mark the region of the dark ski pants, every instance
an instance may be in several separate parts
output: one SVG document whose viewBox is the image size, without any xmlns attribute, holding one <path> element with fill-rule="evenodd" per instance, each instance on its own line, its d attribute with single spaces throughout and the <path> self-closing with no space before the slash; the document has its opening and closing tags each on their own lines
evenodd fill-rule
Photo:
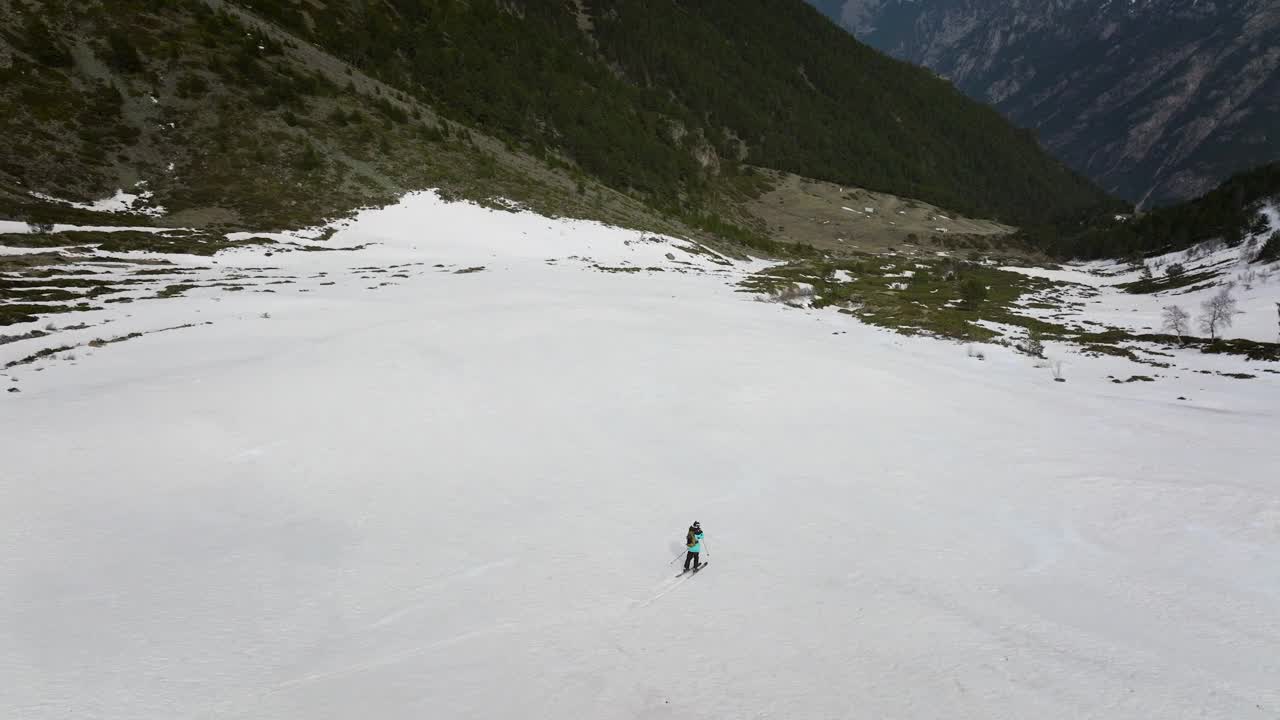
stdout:
<svg viewBox="0 0 1280 720">
<path fill-rule="evenodd" d="M 690 551 L 687 553 L 684 565 L 684 570 L 689 570 L 691 561 L 695 569 L 700 566 L 699 553 Z"/>
</svg>

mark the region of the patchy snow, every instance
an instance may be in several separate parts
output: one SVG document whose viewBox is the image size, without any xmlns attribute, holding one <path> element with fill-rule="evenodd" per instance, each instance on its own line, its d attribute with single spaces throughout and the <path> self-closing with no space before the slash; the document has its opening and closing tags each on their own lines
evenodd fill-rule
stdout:
<svg viewBox="0 0 1280 720">
<path fill-rule="evenodd" d="M 856 278 L 850 271 L 839 269 L 833 272 L 832 276 L 835 281 L 840 282 L 853 282 Z"/>
<path fill-rule="evenodd" d="M 1276 303 L 1280 302 L 1280 263 L 1257 264 L 1250 261 L 1270 232 L 1280 230 L 1280 211 L 1270 206 L 1263 209 L 1271 224 L 1267 232 L 1250 236 L 1240 248 L 1201 246 L 1148 259 L 1146 264 L 1158 278 L 1171 266 L 1179 263 L 1187 274 L 1216 271 L 1220 276 L 1190 286 L 1146 294 L 1129 293 L 1116 286 L 1142 279 L 1142 272 L 1125 263 L 1110 260 L 1066 264 L 1059 269 L 1008 267 L 1002 269 L 1073 284 L 1077 287 L 1051 290 L 1056 302 L 1067 301 L 1077 305 L 1072 309 L 1025 309 L 1023 313 L 1035 317 L 1082 318 L 1141 333 L 1161 331 L 1161 313 L 1166 305 L 1179 305 L 1192 316 L 1194 333 L 1199 334 L 1193 322 L 1201 314 L 1201 304 L 1231 283 L 1231 292 L 1238 303 L 1232 326 L 1221 333 L 1225 338 L 1242 338 L 1276 343 L 1280 338 Z"/>
<path fill-rule="evenodd" d="M 0 234 L 26 234 L 32 232 L 29 223 L 20 221 L 6 220 L 0 220 Z"/>
<path fill-rule="evenodd" d="M 0 256 L 9 256 L 50 253 L 66 249 L 65 247 L 13 247 L 0 245 Z"/>
<path fill-rule="evenodd" d="M 106 213 L 126 213 L 158 217 L 165 214 L 165 209 L 160 206 L 153 206 L 147 205 L 153 196 L 153 191 L 144 190 L 134 193 L 119 188 L 113 196 L 88 203 L 84 203 L 62 199 L 38 192 L 31 192 L 30 195 L 43 201 L 60 204 L 78 209 Z"/>
<path fill-rule="evenodd" d="M 1244 381 L 1204 373 L 1122 384 L 1136 365 L 1119 357 L 1069 357 L 1059 384 L 1044 363 L 992 345 L 976 363 L 962 345 L 875 329 L 831 309 L 802 311 L 754 301 L 734 283 L 764 263 L 728 263 L 689 242 L 584 222 L 489 210 L 421 194 L 345 222 L 327 243 L 360 251 L 274 253 L 253 246 L 175 263 L 202 279 L 249 271 L 297 279 L 270 294 L 210 288 L 58 318 L 93 326 L 0 345 L 0 365 L 46 347 L 207 322 L 10 368 L 0 380 L 22 392 L 0 394 L 0 716 L 56 718 L 648 717 L 1273 718 L 1280 707 L 1280 506 L 1273 479 L 1280 374 Z M 690 521 L 701 520 L 715 569 L 676 580 L 672 561 Z"/>
<path fill-rule="evenodd" d="M 174 228 L 147 226 L 127 226 L 54 224 L 49 232 L 58 233 L 73 231 L 96 232 L 138 232 L 159 234 L 164 233 L 190 231 L 190 228 Z M 0 220 L 0 233 L 17 234 L 29 234 L 35 231 L 28 222 L 5 220 Z M 253 233 L 244 233 L 248 236 L 253 236 Z"/>
</svg>

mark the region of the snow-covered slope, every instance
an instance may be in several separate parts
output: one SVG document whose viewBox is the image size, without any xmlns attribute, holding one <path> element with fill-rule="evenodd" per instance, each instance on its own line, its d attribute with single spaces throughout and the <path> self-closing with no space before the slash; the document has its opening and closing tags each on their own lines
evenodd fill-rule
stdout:
<svg viewBox="0 0 1280 720">
<path fill-rule="evenodd" d="M 1280 262 L 1259 263 L 1254 260 L 1265 241 L 1280 230 L 1280 209 L 1270 205 L 1260 209 L 1270 222 L 1264 231 L 1249 233 L 1239 247 L 1230 247 L 1217 240 L 1145 260 L 1147 277 L 1167 278 L 1170 267 L 1180 266 L 1191 283 L 1150 293 L 1130 293 L 1122 286 L 1142 280 L 1145 272 L 1128 264 L 1110 260 L 1074 263 L 1056 269 L 1010 267 L 1006 269 L 1072 284 L 1054 287 L 1025 300 L 1029 305 L 1050 301 L 1052 309 L 1025 308 L 1024 314 L 1080 321 L 1142 333 L 1162 333 L 1162 309 L 1173 304 L 1182 308 L 1194 318 L 1202 313 L 1202 303 L 1226 289 L 1237 302 L 1230 326 L 1222 329 L 1219 336 L 1266 342 L 1280 342 Z M 1201 333 L 1194 325 L 1191 331 Z"/>
<path fill-rule="evenodd" d="M 1274 718 L 1280 709 L 1280 507 L 1272 477 L 1280 388 L 1273 374 L 1247 382 L 1212 376 L 1116 386 L 1104 377 L 1122 358 L 1081 358 L 1061 384 L 1030 360 L 993 346 L 982 363 L 951 342 L 898 336 L 839 314 L 757 302 L 733 285 L 750 267 L 680 241 L 599 226 L 450 204 L 423 195 L 359 216 L 327 243 L 359 251 L 273 253 L 244 248 L 189 262 L 195 277 L 246 276 L 242 292 L 210 287 L 83 316 L 98 325 L 0 346 L 0 361 L 18 360 L 38 348 L 209 322 L 56 354 L 5 371 L 22 391 L 0 395 L 0 715 L 15 718 L 784 718 L 875 717 L 1022 718 Z M 684 527 L 697 518 L 707 530 L 708 570 L 690 578 L 673 578 Z"/>
</svg>

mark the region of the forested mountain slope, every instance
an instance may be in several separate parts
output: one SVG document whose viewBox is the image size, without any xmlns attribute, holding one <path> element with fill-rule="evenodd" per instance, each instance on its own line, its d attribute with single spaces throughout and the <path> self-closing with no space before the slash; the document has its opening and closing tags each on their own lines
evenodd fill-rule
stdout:
<svg viewBox="0 0 1280 720">
<path fill-rule="evenodd" d="M 1053 255 L 1082 258 L 1131 257 L 1182 250 L 1207 241 L 1220 240 L 1228 246 L 1239 246 L 1249 234 L 1262 235 L 1269 224 L 1266 210 L 1273 212 L 1280 204 L 1280 163 L 1270 163 L 1235 175 L 1201 197 L 1170 206 L 1153 209 L 1136 217 L 1119 216 L 1109 219 L 1099 219 L 1085 229 L 1076 232 L 1042 228 L 1029 229 L 1025 234 L 1032 244 Z M 1280 237 L 1268 237 L 1256 255 L 1258 261 L 1270 261 L 1280 258 Z"/>
<path fill-rule="evenodd" d="M 1168 204 L 1203 194 L 1231 175 L 1261 162 L 1280 160 L 1280 6 L 1272 0 L 1058 0 L 1031 3 L 1009 0 L 810 0 L 864 41 L 897 57 L 934 69 L 973 97 L 992 104 L 1019 126 L 1034 128 L 1047 149 L 1109 191 L 1146 206 Z"/>
<path fill-rule="evenodd" d="M 959 211 L 1018 224 L 1095 213 L 1116 203 L 1042 152 L 1031 137 L 924 71 L 879 54 L 855 41 L 802 2 L 609 2 L 392 0 L 388 2 L 268 2 L 81 0 L 46 5 L 0 1 L 1 98 L 13 111 L 0 120 L 7 142 L 0 152 L 0 203 L 11 215 L 31 212 L 32 193 L 85 202 L 142 180 L 153 204 L 186 220 L 268 225 L 306 222 L 427 185 L 542 202 L 544 209 L 612 220 L 659 217 L 732 234 L 737 198 L 758 192 L 748 166 L 758 165 L 924 200 Z"/>
<path fill-rule="evenodd" d="M 1029 136 L 922 70 L 892 60 L 855 41 L 801 2 L 597 0 L 579 5 L 561 0 L 529 0 L 512 4 L 472 3 L 466 6 L 435 0 L 394 0 L 390 2 L 331 3 L 321 12 L 301 3 L 276 3 L 273 18 L 387 81 L 423 94 L 450 111 L 514 138 L 562 145 L 583 167 L 614 185 L 625 185 L 662 196 L 697 189 L 707 167 L 728 171 L 739 161 L 927 200 L 964 211 L 1011 221 L 1073 212 L 1107 202 L 1098 191 L 1044 155 Z"/>
</svg>

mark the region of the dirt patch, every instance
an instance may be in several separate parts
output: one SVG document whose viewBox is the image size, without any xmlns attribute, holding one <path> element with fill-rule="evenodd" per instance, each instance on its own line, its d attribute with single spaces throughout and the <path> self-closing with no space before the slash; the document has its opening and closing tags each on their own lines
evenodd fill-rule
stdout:
<svg viewBox="0 0 1280 720">
<path fill-rule="evenodd" d="M 774 174 L 773 188 L 746 204 L 746 210 L 767 224 L 770 236 L 783 242 L 808 244 L 834 254 L 857 252 L 881 253 L 893 249 L 908 252 L 931 253 L 953 245 L 1004 248 L 1014 228 L 991 221 L 966 218 L 925 203 L 852 187 L 846 187 L 789 174 Z"/>
</svg>

